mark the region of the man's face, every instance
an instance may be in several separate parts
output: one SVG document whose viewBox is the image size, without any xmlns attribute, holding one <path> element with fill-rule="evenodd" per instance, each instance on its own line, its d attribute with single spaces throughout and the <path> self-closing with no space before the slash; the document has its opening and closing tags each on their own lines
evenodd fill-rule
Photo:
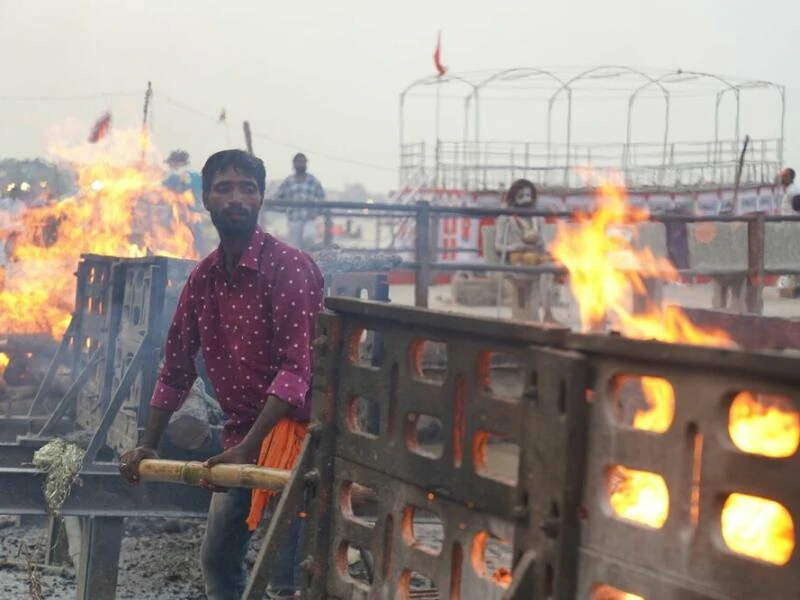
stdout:
<svg viewBox="0 0 800 600">
<path fill-rule="evenodd" d="M 791 175 L 788 170 L 783 169 L 780 174 L 780 178 L 782 185 L 786 186 L 790 185 L 793 181 Z"/>
<path fill-rule="evenodd" d="M 304 174 L 307 169 L 307 159 L 301 156 L 297 157 L 293 160 L 293 164 L 296 174 Z"/>
<path fill-rule="evenodd" d="M 263 200 L 256 181 L 253 177 L 239 173 L 235 169 L 231 168 L 218 172 L 215 176 L 209 192 L 203 201 L 205 208 L 209 210 L 212 221 L 220 234 L 231 237 L 242 236 L 249 236 L 257 224 L 258 216 Z"/>
</svg>

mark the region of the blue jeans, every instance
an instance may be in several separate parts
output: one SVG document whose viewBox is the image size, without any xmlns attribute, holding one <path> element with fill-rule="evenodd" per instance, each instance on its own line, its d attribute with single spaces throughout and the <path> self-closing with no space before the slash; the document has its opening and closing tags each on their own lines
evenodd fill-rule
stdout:
<svg viewBox="0 0 800 600">
<path fill-rule="evenodd" d="M 209 510 L 206 530 L 201 549 L 201 563 L 205 581 L 207 600 L 240 600 L 246 586 L 248 574 L 244 563 L 252 533 L 248 529 L 245 521 L 250 511 L 251 490 L 238 488 L 224 493 L 213 493 Z M 274 600 L 292 599 L 296 589 L 295 573 L 303 550 L 301 541 L 303 520 L 295 516 L 290 528 L 288 539 L 273 563 L 272 573 L 267 592 L 267 598 Z M 271 513 L 279 499 L 276 495 L 268 508 Z"/>
</svg>

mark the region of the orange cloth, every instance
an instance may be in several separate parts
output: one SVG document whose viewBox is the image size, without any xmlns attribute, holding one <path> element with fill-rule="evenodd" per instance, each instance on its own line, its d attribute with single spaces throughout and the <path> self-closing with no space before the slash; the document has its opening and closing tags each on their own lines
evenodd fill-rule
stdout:
<svg viewBox="0 0 800 600">
<path fill-rule="evenodd" d="M 277 423 L 263 441 L 257 463 L 258 466 L 287 470 L 292 470 L 298 458 L 308 427 L 308 423 L 302 423 L 285 417 Z M 246 521 L 250 531 L 255 531 L 261 519 L 263 511 L 276 492 L 269 490 L 259 490 L 253 489 L 250 512 Z"/>
</svg>

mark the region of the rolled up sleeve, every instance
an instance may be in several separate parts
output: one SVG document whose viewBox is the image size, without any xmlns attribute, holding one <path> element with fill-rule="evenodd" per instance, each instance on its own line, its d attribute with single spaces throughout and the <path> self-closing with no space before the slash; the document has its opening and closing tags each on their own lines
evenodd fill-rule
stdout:
<svg viewBox="0 0 800 600">
<path fill-rule="evenodd" d="M 179 409 L 187 396 L 197 376 L 195 360 L 199 347 L 199 332 L 197 320 L 196 301 L 190 277 L 181 293 L 176 311 L 170 327 L 164 353 L 164 361 L 149 405 L 160 409 L 172 411 Z"/>
<path fill-rule="evenodd" d="M 323 287 L 323 280 L 318 268 L 310 259 L 303 255 L 298 254 L 281 264 L 273 295 L 273 318 L 278 372 L 266 392 L 297 408 L 303 408 L 308 400 L 313 366 L 312 343 L 314 336 L 316 318 L 322 307 Z"/>
</svg>

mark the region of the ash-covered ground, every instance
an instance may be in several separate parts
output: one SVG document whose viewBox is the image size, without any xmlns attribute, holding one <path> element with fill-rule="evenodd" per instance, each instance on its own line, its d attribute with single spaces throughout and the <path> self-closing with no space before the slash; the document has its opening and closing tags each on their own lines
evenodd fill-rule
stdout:
<svg viewBox="0 0 800 600">
<path fill-rule="evenodd" d="M 195 519 L 127 519 L 120 557 L 117 596 L 118 600 L 205 600 L 199 561 L 200 546 L 205 525 L 204 521 Z M 44 526 L 29 525 L 19 526 L 17 517 L 0 516 L 0 600 L 75 600 L 76 580 L 72 566 L 50 567 L 31 576 L 28 557 L 37 553 L 41 556 L 46 540 Z M 511 557 L 508 546 L 493 543 L 491 539 L 485 555 L 490 572 L 497 568 L 510 566 Z M 415 526 L 415 534 L 432 549 L 440 547 L 443 534 L 442 525 L 434 523 L 421 523 Z M 253 566 L 265 529 L 263 525 L 254 536 L 247 559 L 249 568 Z M 357 579 L 364 579 L 363 562 L 351 565 L 351 574 Z M 412 582 L 413 587 L 427 588 L 431 583 L 421 578 Z M 41 595 L 31 592 L 32 579 L 41 586 Z"/>
<path fill-rule="evenodd" d="M 127 519 L 120 557 L 117 598 L 121 600 L 205 600 L 199 561 L 199 553 L 204 527 L 204 520 L 149 519 Z M 24 600 L 37 597 L 30 590 L 31 575 L 26 565 L 28 553 L 37 550 L 40 554 L 46 542 L 44 526 L 18 526 L 16 517 L 0 517 L 0 598 Z M 41 600 L 74 600 L 76 589 L 74 570 L 65 566 L 60 572 L 48 570 L 37 575 L 42 587 Z M 249 560 L 254 560 L 256 550 L 251 549 Z"/>
</svg>

